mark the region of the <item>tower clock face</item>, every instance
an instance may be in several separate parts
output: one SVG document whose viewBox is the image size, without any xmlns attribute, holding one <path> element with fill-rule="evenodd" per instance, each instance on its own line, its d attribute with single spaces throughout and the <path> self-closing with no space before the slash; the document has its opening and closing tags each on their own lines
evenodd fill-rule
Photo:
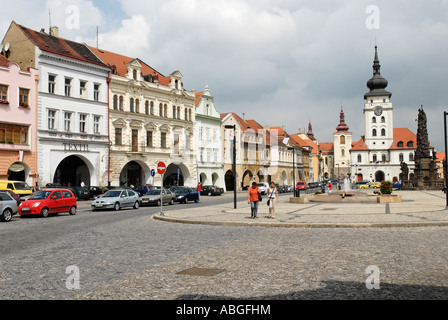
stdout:
<svg viewBox="0 0 448 320">
<path fill-rule="evenodd" d="M 374 109 L 374 112 L 376 116 L 378 116 L 382 115 L 383 111 L 384 110 L 380 107 L 378 107 Z"/>
</svg>

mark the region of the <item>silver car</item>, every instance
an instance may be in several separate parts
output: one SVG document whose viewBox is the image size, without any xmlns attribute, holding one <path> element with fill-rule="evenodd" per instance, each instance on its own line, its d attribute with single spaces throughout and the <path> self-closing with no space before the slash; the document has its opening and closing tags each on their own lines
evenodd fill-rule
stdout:
<svg viewBox="0 0 448 320">
<path fill-rule="evenodd" d="M 162 190 L 158 189 L 159 190 L 156 189 L 148 191 L 144 196 L 140 198 L 142 206 L 143 205 L 155 204 L 159 206 L 161 205 L 161 192 Z M 173 205 L 177 196 L 174 193 L 167 189 L 163 189 L 163 200 L 164 203 L 168 203 L 171 205 Z"/>
<path fill-rule="evenodd" d="M 18 212 L 17 201 L 13 198 L 11 197 L 9 193 L 5 192 L 0 192 L 0 220 L 4 222 L 8 222 L 12 220 L 13 215 L 17 214 Z"/>
<path fill-rule="evenodd" d="M 140 202 L 139 195 L 135 191 L 128 189 L 115 189 L 109 191 L 100 198 L 97 199 L 92 202 L 91 207 L 93 211 L 103 209 L 113 209 L 117 211 L 125 207 L 132 207 L 137 210 L 140 206 Z"/>
</svg>

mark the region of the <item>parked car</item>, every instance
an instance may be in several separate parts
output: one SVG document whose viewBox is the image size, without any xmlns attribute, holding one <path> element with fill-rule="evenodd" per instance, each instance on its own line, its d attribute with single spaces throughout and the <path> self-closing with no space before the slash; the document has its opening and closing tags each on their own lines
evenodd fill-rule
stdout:
<svg viewBox="0 0 448 320">
<path fill-rule="evenodd" d="M 293 192 L 293 186 L 289 185 L 286 185 L 286 192 L 289 192 L 287 193 L 292 192 Z"/>
<path fill-rule="evenodd" d="M 169 190 L 174 193 L 176 197 L 175 200 L 177 202 L 184 203 L 188 203 L 189 201 L 193 201 L 197 203 L 199 201 L 199 197 L 197 189 L 186 187 L 174 187 Z"/>
<path fill-rule="evenodd" d="M 312 182 L 308 183 L 308 188 L 316 188 L 320 187 L 319 182 Z"/>
<path fill-rule="evenodd" d="M 296 190 L 306 190 L 307 188 L 307 186 L 305 182 L 297 182 L 296 186 Z"/>
<path fill-rule="evenodd" d="M 140 206 L 140 202 L 139 195 L 135 191 L 128 189 L 114 189 L 108 191 L 101 197 L 95 200 L 91 203 L 91 207 L 93 211 L 103 209 L 113 209 L 117 211 L 125 207 L 132 207 L 137 210 Z"/>
<path fill-rule="evenodd" d="M 276 185 L 277 192 L 280 193 L 284 193 L 285 191 L 284 186 L 278 185 Z"/>
<path fill-rule="evenodd" d="M 394 188 L 392 189 L 400 189 L 402 188 L 402 184 L 401 181 L 396 181 L 397 182 L 394 182 L 392 187 Z"/>
<path fill-rule="evenodd" d="M 88 189 L 90 194 L 90 198 L 96 199 L 100 196 L 105 194 L 108 190 L 108 189 L 104 187 L 105 188 L 94 186 L 89 186 Z"/>
<path fill-rule="evenodd" d="M 75 186 L 75 187 L 70 188 L 69 191 L 70 189 L 74 190 L 74 195 L 75 193 L 76 200 L 89 200 L 90 198 L 90 190 L 89 192 L 88 188 Z"/>
<path fill-rule="evenodd" d="M 36 192 L 27 200 L 21 203 L 19 207 L 19 213 L 21 216 L 34 215 L 40 215 L 45 218 L 52 214 L 67 212 L 71 215 L 75 215 L 77 211 L 77 204 L 75 196 L 71 190 L 65 189 L 47 189 Z"/>
<path fill-rule="evenodd" d="M 356 182 L 356 185 L 362 185 L 367 184 L 370 182 L 367 180 L 364 180 Z"/>
<path fill-rule="evenodd" d="M 262 195 L 266 194 L 266 193 L 269 188 L 269 184 L 266 182 L 261 182 L 257 183 L 257 185 L 259 188 Z"/>
<path fill-rule="evenodd" d="M 141 204 L 144 205 L 156 204 L 158 206 L 162 205 L 161 204 L 161 200 L 163 200 L 163 203 L 168 203 L 171 205 L 173 205 L 176 199 L 176 195 L 168 189 L 153 189 L 155 190 L 151 190 L 146 194 L 140 198 Z M 162 192 L 162 196 L 161 198 L 161 194 Z"/>
<path fill-rule="evenodd" d="M 0 190 L 0 192 L 7 192 L 15 201 L 16 199 L 17 205 L 17 206 L 20 205 L 21 199 L 21 197 L 14 192 L 10 190 L 6 189 L 4 190 Z"/>
<path fill-rule="evenodd" d="M 5 189 L 13 191 L 15 193 L 21 197 L 24 196 L 31 195 L 33 192 L 32 188 L 25 182 L 19 181 L 11 181 L 5 180 L 7 181 L 0 181 L 0 189 L 5 190 Z"/>
<path fill-rule="evenodd" d="M 18 211 L 17 201 L 7 192 L 0 192 L 0 220 L 4 222 L 8 222 L 12 220 L 12 218 Z"/>
<path fill-rule="evenodd" d="M 205 185 L 207 186 L 202 186 L 201 191 L 201 195 L 215 196 L 220 195 L 224 193 L 224 189 L 213 185 Z"/>
<path fill-rule="evenodd" d="M 147 192 L 153 189 L 153 187 L 145 185 L 141 185 L 143 186 L 138 186 L 133 189 L 136 192 L 141 196 L 145 195 Z"/>
</svg>

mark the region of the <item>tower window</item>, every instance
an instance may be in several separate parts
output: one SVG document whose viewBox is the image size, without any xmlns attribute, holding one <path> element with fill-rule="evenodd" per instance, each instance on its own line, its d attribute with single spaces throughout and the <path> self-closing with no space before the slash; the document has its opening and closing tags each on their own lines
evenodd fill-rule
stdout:
<svg viewBox="0 0 448 320">
<path fill-rule="evenodd" d="M 375 129 L 373 129 L 372 134 L 373 137 L 376 137 L 377 135 L 377 130 Z"/>
<path fill-rule="evenodd" d="M 387 130 L 383 129 L 381 131 L 381 136 L 386 136 L 386 131 Z"/>
<path fill-rule="evenodd" d="M 385 123 L 386 121 L 385 117 L 383 117 L 385 116 L 381 117 L 381 123 Z"/>
<path fill-rule="evenodd" d="M 360 155 L 358 155 L 358 162 L 361 163 L 362 161 L 362 156 Z"/>
<path fill-rule="evenodd" d="M 340 144 L 345 144 L 346 142 L 345 136 L 343 134 L 340 138 Z"/>
<path fill-rule="evenodd" d="M 372 119 L 372 123 L 376 123 L 377 121 L 376 117 L 373 117 Z"/>
</svg>

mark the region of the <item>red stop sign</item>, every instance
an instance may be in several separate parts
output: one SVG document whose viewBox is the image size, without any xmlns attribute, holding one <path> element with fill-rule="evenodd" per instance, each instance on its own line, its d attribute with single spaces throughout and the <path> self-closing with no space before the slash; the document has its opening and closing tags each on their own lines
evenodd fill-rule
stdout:
<svg viewBox="0 0 448 320">
<path fill-rule="evenodd" d="M 166 172 L 166 166 L 164 162 L 159 162 L 157 166 L 157 170 L 158 174 L 162 175 L 163 174 Z"/>
</svg>

